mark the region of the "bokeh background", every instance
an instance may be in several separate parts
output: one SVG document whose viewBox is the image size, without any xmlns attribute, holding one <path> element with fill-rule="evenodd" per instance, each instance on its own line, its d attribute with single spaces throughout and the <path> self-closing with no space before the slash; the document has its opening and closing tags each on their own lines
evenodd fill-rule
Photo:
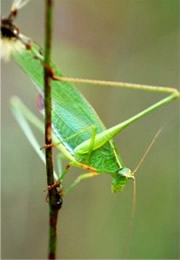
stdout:
<svg viewBox="0 0 180 260">
<path fill-rule="evenodd" d="M 179 48 L 178 43 L 179 26 L 178 22 L 179 10 L 179 0 L 56 0 L 54 11 L 53 59 L 67 76 L 119 81 L 179 87 Z M 137 204 L 131 241 L 127 255 L 127 259 L 179 259 L 179 199 L 178 195 L 179 181 L 179 125 L 178 102 L 176 101 L 161 108 L 130 126 L 115 138 L 123 158 L 127 166 L 134 169 L 157 130 L 166 122 L 166 126 L 137 174 Z M 1 98 L 2 118 L 2 220 L 2 259 L 46 259 L 48 238 L 48 205 L 45 201 L 46 195 L 43 191 L 46 187 L 45 167 L 30 145 L 11 114 L 9 106 L 9 100 L 11 96 L 16 95 L 20 97 L 34 113 L 38 114 L 36 103 L 37 92 L 31 81 L 13 62 L 2 63 L 2 94 Z M 111 194 L 111 177 L 104 175 L 99 177 L 85 181 L 64 198 L 64 204 L 59 216 L 58 235 L 58 257 L 66 259 L 118 259 L 122 258 L 132 203 L 132 182 L 129 182 L 126 188 L 121 194 Z M 97 111 L 107 127 L 112 126 L 130 117 L 161 98 L 160 94 L 92 86 L 79 86 L 80 91 L 84 94 Z M 44 0 L 31 0 L 29 4 L 20 11 L 16 23 L 20 27 L 21 32 L 43 45 L 44 29 Z M 65 185 L 69 185 L 81 170 L 71 170 L 65 181 Z M 2 0 L 2 14 L 7 15 L 12 1 L 8 0 Z M 43 137 L 35 130 L 41 144 L 44 144 Z"/>
</svg>

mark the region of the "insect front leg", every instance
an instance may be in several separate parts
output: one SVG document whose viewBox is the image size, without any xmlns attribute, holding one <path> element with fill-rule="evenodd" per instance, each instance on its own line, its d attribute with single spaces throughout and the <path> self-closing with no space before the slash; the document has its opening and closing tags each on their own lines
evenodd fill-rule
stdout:
<svg viewBox="0 0 180 260">
<path fill-rule="evenodd" d="M 67 174 L 68 173 L 71 166 L 77 167 L 86 170 L 90 171 L 92 172 L 81 175 L 67 188 L 63 194 L 64 194 L 75 186 L 83 179 L 84 179 L 99 175 L 99 173 L 97 173 L 95 168 L 89 166 L 78 162 L 76 161 L 72 161 L 74 162 L 69 162 L 65 168 L 65 169 L 60 176 L 57 181 L 56 181 L 50 186 L 48 186 L 48 190 L 55 189 L 53 188 L 59 187 L 59 186 L 62 182 L 64 178 Z"/>
<path fill-rule="evenodd" d="M 65 194 L 68 192 L 78 184 L 82 181 L 80 180 L 83 180 L 93 177 L 100 175 L 100 173 L 94 172 L 89 172 L 91 173 L 86 173 L 81 175 L 76 178 L 78 179 L 74 179 L 76 180 L 65 190 Z"/>
</svg>

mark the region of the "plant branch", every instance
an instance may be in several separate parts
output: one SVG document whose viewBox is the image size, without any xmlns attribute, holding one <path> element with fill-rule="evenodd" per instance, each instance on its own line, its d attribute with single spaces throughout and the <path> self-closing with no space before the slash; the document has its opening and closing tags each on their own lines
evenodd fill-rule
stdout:
<svg viewBox="0 0 180 260">
<path fill-rule="evenodd" d="M 52 31 L 52 24 L 53 4 L 53 0 L 45 0 L 45 48 L 44 71 L 44 92 L 45 98 L 44 96 L 45 102 L 45 145 L 49 145 L 46 151 L 46 162 L 47 182 L 48 186 L 54 185 L 53 168 L 53 162 L 52 147 L 50 146 L 52 143 L 51 115 L 51 106 L 52 108 L 51 101 L 51 78 L 49 74 L 51 55 Z M 56 188 L 54 188 L 49 190 L 49 195 L 48 193 L 49 199 L 49 242 L 48 259 L 55 259 L 56 257 L 57 231 L 57 225 L 58 211 L 60 207 L 58 206 L 59 201 L 61 198 Z"/>
</svg>

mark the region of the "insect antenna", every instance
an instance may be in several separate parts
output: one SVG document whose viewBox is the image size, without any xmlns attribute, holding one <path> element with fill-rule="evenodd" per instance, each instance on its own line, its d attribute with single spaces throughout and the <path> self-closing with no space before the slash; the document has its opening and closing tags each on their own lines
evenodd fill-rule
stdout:
<svg viewBox="0 0 180 260">
<path fill-rule="evenodd" d="M 160 128 L 156 133 L 151 142 L 147 148 L 144 154 L 140 160 L 136 168 L 133 172 L 133 175 L 137 174 L 135 173 L 137 172 L 144 161 L 146 157 L 153 145 L 160 134 L 162 130 L 164 127 L 164 126 Z"/>
<path fill-rule="evenodd" d="M 127 255 L 130 245 L 131 238 L 133 226 L 135 213 L 136 205 L 136 180 L 134 177 L 133 182 L 133 198 L 132 203 L 130 216 L 129 221 L 128 227 L 125 240 L 124 246 L 122 259 L 126 259 L 127 257 Z"/>
<path fill-rule="evenodd" d="M 131 237 L 133 226 L 134 219 L 136 206 L 136 180 L 134 177 L 133 182 L 133 197 L 131 211 L 128 228 L 127 234 L 126 236 L 124 250 L 123 255 L 123 259 L 127 259 L 126 258 L 130 244 Z M 144 154 L 140 160 L 135 170 L 133 172 L 133 176 L 137 172 L 144 161 L 147 155 L 152 147 L 152 146 L 160 134 L 163 128 L 162 126 L 156 133 L 151 142 L 147 148 Z"/>
</svg>

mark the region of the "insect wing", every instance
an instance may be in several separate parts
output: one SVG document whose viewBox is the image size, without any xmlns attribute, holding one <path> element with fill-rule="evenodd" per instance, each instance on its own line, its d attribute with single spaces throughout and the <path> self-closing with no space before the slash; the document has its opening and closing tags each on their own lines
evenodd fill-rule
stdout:
<svg viewBox="0 0 180 260">
<path fill-rule="evenodd" d="M 20 9 L 30 1 L 28 0 L 14 0 L 14 1 L 11 7 L 11 12 L 12 12 L 16 11 Z"/>
<path fill-rule="evenodd" d="M 91 138 L 92 134 L 91 131 L 85 132 L 78 136 L 67 141 L 63 142 L 67 138 L 89 126 L 97 126 L 97 133 L 102 132 L 105 128 L 102 122 L 97 114 L 93 108 L 88 102 L 74 86 L 67 82 L 53 81 L 51 82 L 52 92 L 52 126 L 55 133 L 59 140 L 62 141 L 65 147 L 73 156 L 74 154 L 74 150 L 79 144 L 88 139 Z M 30 77 L 34 83 L 37 87 L 39 92 L 43 94 L 43 67 L 40 60 L 35 57 L 42 55 L 43 59 L 43 53 L 40 47 L 36 43 L 32 42 L 31 49 L 29 50 L 24 49 L 24 52 L 13 52 L 13 57 L 20 66 Z M 98 149 L 92 153 L 91 158 L 89 165 L 99 170 L 99 171 L 108 173 L 116 171 L 120 167 L 119 162 L 117 158 L 119 157 L 116 153 L 114 145 L 109 142 L 102 147 Z M 60 77 L 63 77 L 63 75 L 59 69 L 52 63 L 51 66 L 55 74 Z M 82 163 L 85 163 L 87 155 L 82 155 L 75 159 Z"/>
</svg>

